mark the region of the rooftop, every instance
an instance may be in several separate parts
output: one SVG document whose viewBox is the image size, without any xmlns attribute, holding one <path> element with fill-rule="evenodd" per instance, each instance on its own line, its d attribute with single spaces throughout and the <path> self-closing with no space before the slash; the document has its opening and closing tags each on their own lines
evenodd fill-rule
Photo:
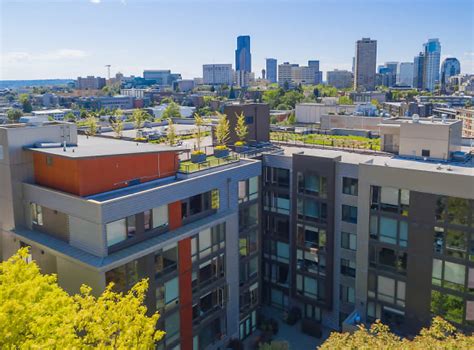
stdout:
<svg viewBox="0 0 474 350">
<path fill-rule="evenodd" d="M 153 153 L 175 151 L 183 151 L 184 148 L 154 144 L 128 141 L 101 137 L 89 137 L 82 135 L 78 135 L 78 145 L 67 145 L 66 150 L 64 150 L 62 145 L 58 143 L 48 144 L 49 143 L 37 144 L 32 147 L 27 147 L 28 150 L 47 154 L 71 158 L 83 158 L 109 156 L 147 153 Z"/>
</svg>

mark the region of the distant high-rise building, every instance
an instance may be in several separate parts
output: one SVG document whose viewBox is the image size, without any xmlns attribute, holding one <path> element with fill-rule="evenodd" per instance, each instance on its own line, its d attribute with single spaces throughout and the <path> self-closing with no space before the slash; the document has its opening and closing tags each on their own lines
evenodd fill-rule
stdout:
<svg viewBox="0 0 474 350">
<path fill-rule="evenodd" d="M 272 83 L 276 83 L 277 81 L 277 60 L 273 58 L 267 58 L 266 61 L 266 77 L 268 81 Z"/>
<path fill-rule="evenodd" d="M 423 89 L 424 84 L 423 83 L 423 73 L 424 61 L 425 57 L 423 52 L 421 52 L 416 56 L 414 57 L 413 74 L 413 87 L 420 90 Z"/>
<path fill-rule="evenodd" d="M 86 77 L 78 77 L 76 83 L 76 88 L 80 90 L 95 90 L 102 89 L 106 84 L 106 79 L 101 77 L 88 76 Z"/>
<path fill-rule="evenodd" d="M 398 62 L 386 62 L 384 66 L 380 66 L 379 65 L 376 85 L 382 85 L 387 87 L 391 87 L 395 85 L 396 84 L 397 74 L 397 70 Z"/>
<path fill-rule="evenodd" d="M 449 78 L 456 75 L 460 74 L 461 70 L 460 67 L 460 63 L 458 59 L 454 58 L 446 58 L 443 62 L 441 68 L 441 89 L 443 92 L 446 91 L 446 86 L 449 82 Z"/>
<path fill-rule="evenodd" d="M 357 90 L 362 90 L 371 91 L 375 90 L 376 63 L 377 51 L 377 41 L 369 38 L 363 38 L 356 42 L 355 64 L 354 83 L 354 88 Z"/>
<path fill-rule="evenodd" d="M 235 68 L 237 72 L 241 70 L 247 72 L 252 72 L 251 65 L 251 61 L 250 40 L 250 36 L 237 36 L 237 48 L 235 52 Z"/>
<path fill-rule="evenodd" d="M 281 86 L 287 83 L 294 85 L 298 85 L 300 84 L 305 85 L 318 84 L 322 83 L 322 73 L 319 69 L 319 61 L 313 60 L 308 62 L 308 66 L 300 66 L 297 64 L 290 64 L 289 62 L 285 62 L 278 66 L 278 82 Z"/>
<path fill-rule="evenodd" d="M 438 39 L 429 39 L 427 43 L 424 44 L 424 56 L 423 77 L 424 89 L 429 91 L 433 91 L 435 87 L 435 83 L 439 81 L 440 61 L 441 51 L 441 47 L 440 43 Z"/>
<path fill-rule="evenodd" d="M 262 69 L 262 79 L 265 80 L 266 76 L 266 70 L 264 69 Z"/>
<path fill-rule="evenodd" d="M 203 84 L 210 85 L 232 85 L 234 77 L 233 75 L 232 64 L 203 64 Z"/>
<path fill-rule="evenodd" d="M 412 62 L 402 62 L 398 64 L 397 75 L 397 85 L 407 86 L 411 87 L 413 83 L 414 63 Z"/>
<path fill-rule="evenodd" d="M 154 81 L 157 85 L 169 85 L 171 86 L 175 81 L 180 80 L 182 79 L 181 74 L 177 73 L 173 73 L 172 74 L 170 70 L 144 70 L 143 74 L 143 78 L 146 80 Z"/>
<path fill-rule="evenodd" d="M 339 70 L 335 69 L 337 70 L 327 72 L 327 81 L 328 85 L 330 85 L 339 89 L 341 89 L 350 88 L 353 84 L 352 79 L 353 81 L 353 75 L 350 71 L 344 70 Z"/>
</svg>

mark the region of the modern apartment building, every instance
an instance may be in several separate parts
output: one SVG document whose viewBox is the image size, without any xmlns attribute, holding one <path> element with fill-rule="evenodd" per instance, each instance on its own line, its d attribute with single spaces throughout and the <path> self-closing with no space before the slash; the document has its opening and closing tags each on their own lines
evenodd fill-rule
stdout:
<svg viewBox="0 0 474 350">
<path fill-rule="evenodd" d="M 461 72 L 461 68 L 460 63 L 458 59 L 453 57 L 449 57 L 444 60 L 441 66 L 441 90 L 443 93 L 446 92 L 446 88 L 450 81 L 451 77 L 459 75 Z"/>
<path fill-rule="evenodd" d="M 424 61 L 425 57 L 423 52 L 421 52 L 416 56 L 414 57 L 413 80 L 413 87 L 419 90 L 422 90 L 424 85 L 423 82 L 423 73 Z"/>
<path fill-rule="evenodd" d="M 277 60 L 273 58 L 267 58 L 266 61 L 266 76 L 267 80 L 271 83 L 276 83 L 277 81 Z"/>
<path fill-rule="evenodd" d="M 337 329 L 353 329 L 357 319 L 368 324 L 378 318 L 402 334 L 413 334 L 428 323 L 432 315 L 441 315 L 465 331 L 474 331 L 474 236 L 474 213 L 473 161 L 461 138 L 461 122 L 431 118 L 410 119 L 393 118 L 380 123 L 382 151 L 356 151 L 331 148 L 283 147 L 272 153 L 261 152 L 252 160 L 249 156 L 214 167 L 190 173 L 179 164 L 179 148 L 78 135 L 74 124 L 52 123 L 37 126 L 21 125 L 0 127 L 0 185 L 7 190 L 0 192 L 0 248 L 4 260 L 25 244 L 32 247 L 32 255 L 44 272 L 58 274 L 59 283 L 69 292 L 76 292 L 82 283 L 88 283 L 97 294 L 112 280 L 120 290 L 125 290 L 143 277 L 149 278 L 150 286 L 146 302 L 151 311 L 159 310 L 162 315 L 159 326 L 168 333 L 159 345 L 160 349 L 215 349 L 224 347 L 232 337 L 244 339 L 255 330 L 261 305 L 267 305 L 282 310 L 299 309 L 305 323 Z M 261 104 L 225 105 L 224 111 L 229 117 L 244 112 L 251 134 L 248 140 L 268 141 L 268 106 Z M 258 109 L 267 110 L 260 118 Z"/>
<path fill-rule="evenodd" d="M 0 128 L 0 181 L 3 189 L 0 194 L 0 222 L 2 259 L 6 259 L 22 246 L 31 246 L 32 259 L 36 260 L 44 273 L 57 273 L 60 286 L 72 293 L 78 292 L 82 283 L 89 284 L 97 295 L 107 284 L 114 281 L 116 290 L 125 290 L 142 278 L 149 278 L 149 287 L 146 303 L 150 311 L 160 310 L 161 315 L 159 327 L 167 332 L 165 339 L 158 345 L 158 349 L 205 349 L 222 348 L 229 340 L 256 328 L 256 307 L 259 303 L 259 189 L 260 161 L 242 159 L 217 168 L 204 169 L 194 173 L 179 169 L 178 154 L 180 149 L 104 138 L 79 136 L 73 124 L 49 123 L 42 125 L 13 125 Z"/>
<path fill-rule="evenodd" d="M 375 90 L 376 61 L 377 55 L 377 41 L 369 38 L 363 38 L 356 42 L 355 62 L 354 83 L 354 90 L 360 90 L 371 91 Z"/>
<path fill-rule="evenodd" d="M 458 118 L 462 121 L 463 125 L 462 130 L 463 128 L 463 136 L 467 138 L 474 138 L 474 108 L 464 108 L 459 110 L 459 113 Z"/>
<path fill-rule="evenodd" d="M 210 85 L 232 85 L 234 80 L 234 73 L 232 68 L 232 64 L 204 64 L 203 67 L 203 84 Z"/>
<path fill-rule="evenodd" d="M 327 72 L 327 84 L 335 87 L 339 89 L 344 89 L 349 88 L 353 86 L 353 76 L 352 72 L 345 70 L 339 70 L 335 69 L 337 70 Z"/>
</svg>

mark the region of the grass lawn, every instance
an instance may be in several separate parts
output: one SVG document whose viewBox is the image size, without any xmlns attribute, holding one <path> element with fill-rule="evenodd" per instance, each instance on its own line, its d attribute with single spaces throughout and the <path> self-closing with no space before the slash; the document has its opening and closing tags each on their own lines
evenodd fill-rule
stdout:
<svg viewBox="0 0 474 350">
<path fill-rule="evenodd" d="M 226 164 L 237 161 L 239 160 L 236 156 L 232 156 L 224 158 L 218 158 L 212 155 L 213 156 L 207 156 L 206 161 L 202 163 L 194 163 L 190 161 L 192 160 L 181 161 L 179 171 L 183 172 L 190 173 L 200 170 L 213 167 L 220 165 Z"/>
<path fill-rule="evenodd" d="M 304 135 L 286 132 L 271 132 L 270 136 L 271 140 L 282 141 L 299 141 L 307 144 L 324 145 L 322 146 L 335 147 L 350 148 L 365 149 L 380 150 L 380 139 L 376 138 L 372 139 L 359 136 L 344 136 L 332 135 L 312 134 Z"/>
</svg>

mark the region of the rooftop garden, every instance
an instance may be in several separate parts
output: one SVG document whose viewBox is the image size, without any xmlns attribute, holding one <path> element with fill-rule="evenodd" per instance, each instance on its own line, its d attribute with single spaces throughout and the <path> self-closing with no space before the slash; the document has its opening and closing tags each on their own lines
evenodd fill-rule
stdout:
<svg viewBox="0 0 474 350">
<path fill-rule="evenodd" d="M 240 161 L 238 155 L 231 155 L 227 157 L 221 158 L 213 155 L 211 156 L 207 156 L 205 161 L 197 163 L 191 161 L 191 159 L 180 162 L 179 172 L 186 173 L 190 173 L 215 167 L 232 163 Z"/>
<path fill-rule="evenodd" d="M 355 149 L 380 150 L 380 138 L 370 138 L 359 136 L 355 136 L 349 135 L 345 136 L 335 135 L 313 134 L 308 134 L 304 135 L 291 132 L 271 132 L 270 137 L 272 141 L 286 142 L 293 143 L 291 142 L 313 145 L 318 145 L 326 147 L 337 147 Z"/>
</svg>

